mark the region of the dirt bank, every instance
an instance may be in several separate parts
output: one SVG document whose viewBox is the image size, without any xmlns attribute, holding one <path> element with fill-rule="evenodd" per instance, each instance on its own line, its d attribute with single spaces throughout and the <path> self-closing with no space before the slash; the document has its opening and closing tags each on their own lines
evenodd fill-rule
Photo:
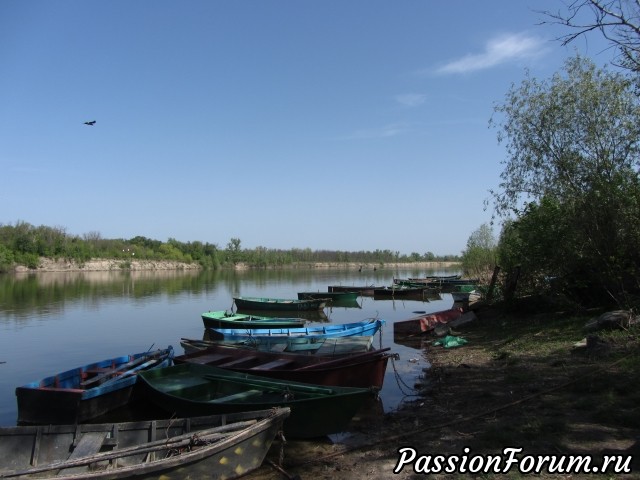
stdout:
<svg viewBox="0 0 640 480">
<path fill-rule="evenodd" d="M 188 263 L 164 260 L 133 260 L 113 259 L 92 259 L 81 263 L 71 260 L 61 259 L 57 260 L 41 257 L 37 269 L 31 269 L 25 266 L 16 266 L 14 270 L 16 273 L 35 272 L 57 272 L 90 271 L 137 270 L 197 270 L 202 268 L 198 263 Z M 342 269 L 360 269 L 365 272 L 378 269 L 442 269 L 455 268 L 460 263 L 452 262 L 416 262 L 414 263 L 403 263 L 378 265 L 357 263 L 303 263 L 284 266 L 273 266 L 268 268 L 280 269 L 293 268 Z M 250 265 L 239 263 L 225 268 L 234 268 L 238 270 L 249 269 Z"/>
<path fill-rule="evenodd" d="M 478 320 L 463 327 L 457 333 L 469 341 L 464 347 L 448 349 L 430 346 L 434 339 L 419 340 L 415 348 L 426 348 L 426 354 L 433 367 L 428 371 L 422 396 L 400 411 L 385 415 L 377 421 L 359 422 L 355 435 L 347 444 L 311 443 L 302 448 L 290 441 L 285 450 L 284 468 L 289 475 L 298 475 L 303 479 L 410 479 L 425 478 L 425 473 L 416 473 L 411 463 L 394 474 L 401 447 L 413 447 L 419 456 L 454 455 L 500 455 L 507 447 L 522 448 L 522 456 L 546 456 L 591 455 L 593 464 L 599 464 L 605 455 L 620 455 L 623 460 L 635 455 L 631 463 L 632 473 L 617 475 L 610 470 L 597 478 L 639 478 L 639 461 L 640 393 L 637 388 L 640 375 L 637 368 L 640 342 L 633 332 L 610 337 L 605 334 L 602 348 L 578 348 L 573 345 L 584 336 L 585 319 L 556 314 L 534 315 L 515 315 L 486 310 L 477 312 Z M 523 478 L 515 466 L 507 475 L 485 474 L 434 473 L 429 477 L 438 479 L 481 478 Z M 578 473 L 564 474 L 543 471 L 537 478 L 594 478 L 593 474 Z M 264 465 L 251 479 L 280 479 L 285 477 Z"/>
<path fill-rule="evenodd" d="M 94 259 L 81 263 L 73 261 L 61 259 L 56 260 L 42 257 L 39 262 L 38 269 L 30 269 L 24 266 L 18 266 L 14 269 L 16 273 L 34 272 L 61 272 L 84 271 L 101 271 L 124 270 L 177 270 L 200 269 L 199 265 L 194 263 L 190 264 L 186 263 L 171 261 L 157 261 L 135 260 L 127 261 L 115 259 Z"/>
</svg>

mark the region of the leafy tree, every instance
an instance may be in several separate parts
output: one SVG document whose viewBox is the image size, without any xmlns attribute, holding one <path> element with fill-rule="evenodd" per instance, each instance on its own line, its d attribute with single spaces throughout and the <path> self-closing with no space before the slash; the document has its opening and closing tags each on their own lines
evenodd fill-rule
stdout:
<svg viewBox="0 0 640 480">
<path fill-rule="evenodd" d="M 231 238 L 226 247 L 226 251 L 228 258 L 234 265 L 241 261 L 241 252 L 242 254 L 241 245 L 241 240 L 238 238 Z"/>
<path fill-rule="evenodd" d="M 628 77 L 596 68 L 593 63 L 579 56 L 566 61 L 564 76 L 558 73 L 550 81 L 539 81 L 528 76 L 519 87 L 512 87 L 503 103 L 494 109 L 501 119 L 491 123 L 499 128 L 498 141 L 506 142 L 507 154 L 498 191 L 491 191 L 496 213 L 506 219 L 515 214 L 516 219 L 505 238 L 518 238 L 521 258 L 536 256 L 541 262 L 536 269 L 546 268 L 549 275 L 561 274 L 566 285 L 590 285 L 592 296 L 596 288 L 618 301 L 623 299 L 626 289 L 633 288 L 640 264 L 637 248 L 640 238 L 640 179 L 638 173 L 640 162 L 640 105 Z M 553 268 L 552 261 L 565 267 Z M 515 254 L 514 243 L 507 250 Z"/>
<path fill-rule="evenodd" d="M 462 265 L 465 273 L 471 276 L 485 280 L 490 277 L 496 264 L 496 255 L 497 243 L 492 228 L 489 224 L 485 223 L 472 233 L 468 239 L 466 248 L 462 253 Z"/>
</svg>

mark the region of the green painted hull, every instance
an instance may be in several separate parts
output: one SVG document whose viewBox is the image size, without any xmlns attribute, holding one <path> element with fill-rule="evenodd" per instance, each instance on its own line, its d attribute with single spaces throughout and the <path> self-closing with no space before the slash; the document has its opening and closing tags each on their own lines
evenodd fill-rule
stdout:
<svg viewBox="0 0 640 480">
<path fill-rule="evenodd" d="M 263 328 L 289 328 L 302 327 L 306 323 L 305 319 L 297 318 L 272 317 L 235 313 L 229 313 L 225 311 L 211 311 L 200 314 L 205 328 L 238 328 L 242 329 Z"/>
<path fill-rule="evenodd" d="M 267 378 L 205 365 L 182 364 L 152 372 L 146 372 L 137 383 L 148 399 L 167 412 L 181 416 L 187 412 L 191 415 L 205 415 L 267 409 L 280 406 L 291 408 L 291 413 L 284 425 L 285 436 L 296 438 L 313 438 L 344 431 L 352 418 L 372 393 L 372 389 L 348 387 L 323 387 L 315 385 Z"/>
<path fill-rule="evenodd" d="M 293 311 L 305 311 L 320 310 L 325 307 L 326 301 L 313 299 L 307 300 L 272 298 L 250 297 L 233 297 L 238 310 Z"/>
</svg>

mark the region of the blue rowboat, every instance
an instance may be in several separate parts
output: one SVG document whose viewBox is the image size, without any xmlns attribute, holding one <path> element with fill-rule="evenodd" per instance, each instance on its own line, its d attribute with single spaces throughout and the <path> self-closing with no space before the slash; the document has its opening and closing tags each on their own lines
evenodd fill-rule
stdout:
<svg viewBox="0 0 640 480">
<path fill-rule="evenodd" d="M 130 399 L 139 372 L 171 366 L 174 353 L 170 345 L 168 348 L 117 357 L 89 364 L 53 375 L 44 379 L 18 387 L 15 391 L 18 405 L 18 424 L 69 424 L 85 422 L 127 404 Z"/>
<path fill-rule="evenodd" d="M 231 329 L 208 329 L 209 340 L 221 340 L 226 342 L 235 343 L 249 340 L 254 342 L 277 343 L 279 342 L 286 343 L 294 338 L 312 338 L 316 339 L 355 336 L 372 336 L 376 334 L 384 324 L 385 320 L 375 319 L 363 320 L 365 321 L 341 324 L 329 324 L 296 328 L 262 329 L 249 329 L 245 330 Z"/>
<path fill-rule="evenodd" d="M 299 354 L 325 356 L 335 356 L 369 351 L 372 347 L 373 336 L 356 336 L 325 338 L 303 337 L 294 337 L 283 341 L 278 338 L 257 340 L 253 337 L 242 336 L 224 341 L 209 341 L 210 330 L 205 330 L 204 340 L 182 338 L 180 343 L 186 354 L 190 354 L 220 345 L 231 345 L 238 348 L 242 347 L 249 352 L 254 351 L 269 351 L 290 353 L 294 355 Z"/>
</svg>

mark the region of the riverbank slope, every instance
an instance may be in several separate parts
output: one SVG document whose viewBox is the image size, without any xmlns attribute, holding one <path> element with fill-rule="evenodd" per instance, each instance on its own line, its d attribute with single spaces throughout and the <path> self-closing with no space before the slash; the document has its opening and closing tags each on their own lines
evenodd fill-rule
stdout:
<svg viewBox="0 0 640 480">
<path fill-rule="evenodd" d="M 291 441 L 285 449 L 284 470 L 303 479 L 424 479 L 426 472 L 415 472 L 414 468 L 431 467 L 432 479 L 484 478 L 523 478 L 516 465 L 507 474 L 439 472 L 434 469 L 433 457 L 437 456 L 458 457 L 458 468 L 463 455 L 470 459 L 479 455 L 501 456 L 503 470 L 506 462 L 505 448 L 523 448 L 520 456 L 564 458 L 566 462 L 570 455 L 588 456 L 592 465 L 599 465 L 607 454 L 632 470 L 624 475 L 614 474 L 613 463 L 606 472 L 595 475 L 582 472 L 542 471 L 536 478 L 640 478 L 640 418 L 638 414 L 640 370 L 640 344 L 638 329 L 591 333 L 588 342 L 579 342 L 586 337 L 585 323 L 599 313 L 546 312 L 532 313 L 483 308 L 476 311 L 478 319 L 453 333 L 469 341 L 463 347 L 446 349 L 432 345 L 434 337 L 417 337 L 415 345 L 417 355 L 421 350 L 433 367 L 425 371 L 423 384 L 416 386 L 419 396 L 399 411 L 387 414 L 377 421 L 370 419 L 355 420 L 355 432 L 345 443 L 333 444 L 322 442 L 300 449 Z M 431 456 L 431 463 L 409 463 L 394 473 L 403 447 L 415 449 L 417 457 Z M 266 466 L 248 478 L 264 480 L 283 478 L 270 467 Z M 401 357 L 400 362 L 411 361 Z"/>
<path fill-rule="evenodd" d="M 62 272 L 83 271 L 144 270 L 197 270 L 203 268 L 197 263 L 187 263 L 168 260 L 133 260 L 113 259 L 93 259 L 80 263 L 72 260 L 47 258 L 41 257 L 37 268 L 33 269 L 23 266 L 16 266 L 14 270 L 16 273 L 35 272 Z M 323 263 L 311 262 L 286 265 L 276 265 L 265 267 L 271 269 L 304 268 L 333 269 L 345 269 L 369 271 L 383 268 L 388 269 L 449 269 L 461 266 L 458 262 L 423 262 L 401 263 L 372 264 L 354 263 Z M 252 268 L 243 262 L 223 268 L 242 270 Z"/>
</svg>

